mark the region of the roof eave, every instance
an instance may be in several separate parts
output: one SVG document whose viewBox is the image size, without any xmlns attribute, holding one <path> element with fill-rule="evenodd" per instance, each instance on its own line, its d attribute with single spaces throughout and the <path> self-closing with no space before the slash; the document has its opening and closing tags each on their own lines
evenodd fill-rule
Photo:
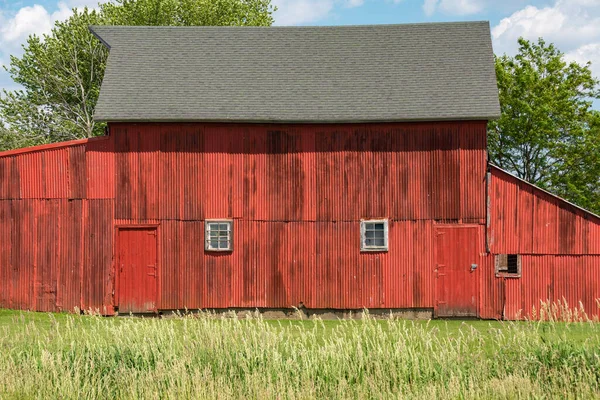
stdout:
<svg viewBox="0 0 600 400">
<path fill-rule="evenodd" d="M 110 44 L 107 42 L 94 30 L 95 26 L 89 25 L 91 26 L 88 26 L 89 31 L 106 47 L 110 50 L 111 48 Z"/>
<path fill-rule="evenodd" d="M 463 117 L 433 118 L 416 118 L 408 119 L 404 118 L 388 119 L 331 119 L 309 120 L 300 120 L 270 119 L 266 118 L 260 119 L 201 119 L 179 118 L 168 119 L 160 118 L 114 118 L 101 116 L 93 118 L 96 122 L 111 123 L 238 123 L 261 124 L 347 124 L 370 123 L 401 123 L 430 122 L 489 121 L 494 120 L 499 118 L 499 116 L 483 116 Z"/>
</svg>

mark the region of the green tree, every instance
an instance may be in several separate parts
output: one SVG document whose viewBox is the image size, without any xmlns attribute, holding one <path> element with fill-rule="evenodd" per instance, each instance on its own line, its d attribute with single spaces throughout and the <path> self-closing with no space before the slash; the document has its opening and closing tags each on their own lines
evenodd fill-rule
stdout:
<svg viewBox="0 0 600 400">
<path fill-rule="evenodd" d="M 42 38 L 35 35 L 30 36 L 24 46 L 24 54 L 20 57 L 11 56 L 10 66 L 7 70 L 15 82 L 21 85 L 23 89 L 9 92 L 5 91 L 0 103 L 0 117 L 7 123 L 10 130 L 21 137 L 16 142 L 46 143 L 92 136 L 102 131 L 93 121 L 93 112 L 104 70 L 107 51 L 102 44 L 89 33 L 88 26 L 99 23 L 103 20 L 97 12 L 85 9 L 81 11 L 75 10 L 73 15 L 66 21 L 56 23 L 51 33 Z"/>
<path fill-rule="evenodd" d="M 6 128 L 0 124 L 0 151 L 8 150 L 20 147 L 18 143 L 14 143 L 19 137 L 15 135 Z"/>
<path fill-rule="evenodd" d="M 582 135 L 573 138 L 567 146 L 562 146 L 558 155 L 563 161 L 560 169 L 551 176 L 550 190 L 576 204 L 600 215 L 600 111 L 591 111 L 587 116 Z"/>
<path fill-rule="evenodd" d="M 101 10 L 109 25 L 183 26 L 270 26 L 273 22 L 272 14 L 274 10 L 269 0 L 116 0 L 116 3 L 106 3 L 101 6 Z"/>
<path fill-rule="evenodd" d="M 275 10 L 268 0 L 118 0 L 114 3 L 101 4 L 98 11 L 86 9 L 75 10 L 68 20 L 56 23 L 50 34 L 41 37 L 33 35 L 27 39 L 22 57 L 12 56 L 8 71 L 14 81 L 22 86 L 22 90 L 4 91 L 0 99 L 0 122 L 6 125 L 0 138 L 0 146 L 5 147 L 47 143 L 94 136 L 103 133 L 104 125 L 95 123 L 93 116 L 105 67 L 108 51 L 88 30 L 89 25 L 247 25 L 257 26 L 271 25 L 273 21 L 272 14 Z"/>
<path fill-rule="evenodd" d="M 488 130 L 490 161 L 526 180 L 576 203 L 597 211 L 600 207 L 598 196 L 598 152 L 591 154 L 597 148 L 598 130 L 598 114 L 592 111 L 592 99 L 600 97 L 598 82 L 592 75 L 589 62 L 583 66 L 573 62 L 568 64 L 561 52 L 552 44 L 546 44 L 542 38 L 536 44 L 519 38 L 519 52 L 514 58 L 504 55 L 496 58 L 496 71 L 500 95 L 501 117 L 489 123 Z"/>
</svg>

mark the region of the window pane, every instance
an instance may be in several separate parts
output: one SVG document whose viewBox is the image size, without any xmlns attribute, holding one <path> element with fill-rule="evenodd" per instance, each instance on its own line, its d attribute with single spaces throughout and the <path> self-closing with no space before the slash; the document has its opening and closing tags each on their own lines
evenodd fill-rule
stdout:
<svg viewBox="0 0 600 400">
<path fill-rule="evenodd" d="M 365 229 L 368 230 L 373 230 L 375 224 L 371 223 L 365 223 Z"/>
<path fill-rule="evenodd" d="M 374 239 L 374 245 L 378 247 L 383 247 L 384 245 L 384 239 L 382 238 L 380 239 Z"/>
<path fill-rule="evenodd" d="M 365 239 L 365 246 L 372 246 L 373 244 L 374 239 Z"/>
<path fill-rule="evenodd" d="M 226 241 L 220 241 L 219 244 L 219 248 L 222 249 L 227 249 L 229 248 L 228 241 L 224 240 Z"/>
<path fill-rule="evenodd" d="M 222 238 L 228 238 L 229 234 L 227 231 L 219 231 L 219 236 Z"/>
<path fill-rule="evenodd" d="M 375 229 L 384 231 L 384 224 L 382 223 L 375 223 L 377 224 L 373 224 L 375 225 Z"/>
<path fill-rule="evenodd" d="M 366 238 L 374 238 L 375 236 L 375 231 L 366 231 L 365 234 Z"/>
<path fill-rule="evenodd" d="M 227 231 L 229 230 L 229 224 L 227 223 L 221 223 L 219 227 L 220 230 Z"/>
<path fill-rule="evenodd" d="M 219 242 L 216 240 L 210 240 L 209 243 L 209 247 L 212 249 L 218 249 Z"/>
<path fill-rule="evenodd" d="M 215 230 L 215 231 L 219 229 L 219 224 L 217 223 L 209 223 L 209 230 Z"/>
<path fill-rule="evenodd" d="M 510 273 L 517 274 L 518 272 L 518 256 L 515 254 L 508 254 L 507 257 L 507 272 Z"/>
<path fill-rule="evenodd" d="M 219 233 L 218 231 L 212 231 L 212 229 L 209 233 L 209 235 L 211 239 L 213 238 L 217 238 Z"/>
<path fill-rule="evenodd" d="M 382 230 L 378 230 L 380 231 L 375 231 L 374 233 L 374 237 L 377 238 L 384 238 L 384 231 Z"/>
</svg>

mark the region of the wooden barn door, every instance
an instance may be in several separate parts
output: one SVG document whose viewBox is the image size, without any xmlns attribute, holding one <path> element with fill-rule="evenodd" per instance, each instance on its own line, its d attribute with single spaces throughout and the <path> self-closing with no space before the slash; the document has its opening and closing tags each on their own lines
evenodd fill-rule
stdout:
<svg viewBox="0 0 600 400">
<path fill-rule="evenodd" d="M 148 313 L 157 311 L 157 232 L 156 227 L 124 227 L 118 228 L 117 249 L 117 284 L 116 303 L 118 307 L 119 313 Z"/>
<path fill-rule="evenodd" d="M 476 317 L 478 309 L 478 238 L 478 228 L 473 226 L 444 226 L 436 228 L 436 294 L 435 315 L 439 317 Z"/>
</svg>

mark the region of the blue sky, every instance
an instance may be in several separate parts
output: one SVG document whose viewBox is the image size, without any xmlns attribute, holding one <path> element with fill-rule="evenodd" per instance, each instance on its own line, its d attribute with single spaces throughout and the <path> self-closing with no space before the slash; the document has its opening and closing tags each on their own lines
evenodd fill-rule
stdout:
<svg viewBox="0 0 600 400">
<path fill-rule="evenodd" d="M 513 54 L 516 49 L 516 41 L 519 35 L 534 40 L 541 36 L 550 42 L 554 42 L 570 59 L 582 63 L 593 61 L 593 73 L 600 78 L 600 0 L 271 0 L 279 8 L 274 17 L 277 25 L 340 25 L 385 24 L 420 22 L 476 20 L 490 20 L 495 52 Z M 0 0 L 0 64 L 8 64 L 10 54 L 21 55 L 21 47 L 28 35 L 34 33 L 41 34 L 49 31 L 54 21 L 67 18 L 72 7 L 97 6 L 97 0 Z M 0 73 L 0 88 L 12 89 L 16 87 L 3 69 Z"/>
</svg>

